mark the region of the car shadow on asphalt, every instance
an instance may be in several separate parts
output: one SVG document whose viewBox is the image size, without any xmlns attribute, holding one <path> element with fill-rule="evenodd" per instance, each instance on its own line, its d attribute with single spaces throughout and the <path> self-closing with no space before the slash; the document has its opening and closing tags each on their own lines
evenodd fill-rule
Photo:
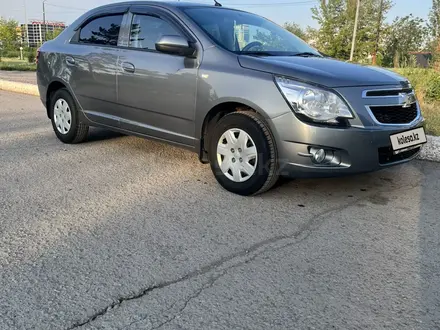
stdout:
<svg viewBox="0 0 440 330">
<path fill-rule="evenodd" d="M 107 140 L 114 139 L 127 136 L 119 132 L 113 131 L 107 129 L 91 127 L 89 131 L 89 136 L 88 134 L 87 142 L 94 142 Z"/>
</svg>

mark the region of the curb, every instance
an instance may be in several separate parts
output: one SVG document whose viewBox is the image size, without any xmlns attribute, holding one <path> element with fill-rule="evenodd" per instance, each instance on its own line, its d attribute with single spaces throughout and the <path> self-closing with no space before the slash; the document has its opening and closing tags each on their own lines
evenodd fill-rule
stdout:
<svg viewBox="0 0 440 330">
<path fill-rule="evenodd" d="M 9 92 L 14 92 L 31 95 L 35 96 L 39 96 L 39 92 L 37 86 L 33 84 L 17 82 L 6 80 L 0 79 L 0 90 L 11 91 Z"/>
<path fill-rule="evenodd" d="M 0 90 L 14 92 L 36 96 L 40 96 L 39 95 L 38 87 L 34 84 L 24 83 L 6 80 L 0 79 Z M 427 135 L 427 144 L 423 147 L 418 159 L 431 161 L 440 162 L 440 137 L 432 136 Z"/>
</svg>

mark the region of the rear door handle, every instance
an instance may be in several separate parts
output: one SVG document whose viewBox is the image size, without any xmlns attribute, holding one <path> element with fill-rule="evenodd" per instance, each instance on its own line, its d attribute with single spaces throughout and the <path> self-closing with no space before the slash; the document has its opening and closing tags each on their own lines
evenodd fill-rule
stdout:
<svg viewBox="0 0 440 330">
<path fill-rule="evenodd" d="M 70 65 L 75 65 L 75 60 L 74 58 L 70 56 L 66 56 L 66 63 Z"/>
<path fill-rule="evenodd" d="M 132 63 L 126 62 L 122 62 L 121 65 L 122 69 L 126 72 L 133 73 L 135 72 L 135 67 Z"/>
</svg>

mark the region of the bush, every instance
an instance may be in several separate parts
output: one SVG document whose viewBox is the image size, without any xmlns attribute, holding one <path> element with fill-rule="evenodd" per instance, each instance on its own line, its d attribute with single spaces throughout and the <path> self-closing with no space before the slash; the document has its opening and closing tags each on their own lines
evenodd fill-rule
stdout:
<svg viewBox="0 0 440 330">
<path fill-rule="evenodd" d="M 440 74 L 432 69 L 416 68 L 406 68 L 402 69 L 395 69 L 396 72 L 407 78 L 411 83 L 416 91 L 418 97 L 421 101 L 432 102 L 436 101 L 440 101 Z"/>
<path fill-rule="evenodd" d="M 35 63 L 36 57 L 36 50 L 32 48 L 30 48 L 27 53 L 27 58 L 29 63 Z"/>
<path fill-rule="evenodd" d="M 431 80 L 428 81 L 425 93 L 425 98 L 428 102 L 429 101 L 433 100 L 438 101 L 440 100 L 440 75 L 436 75 L 438 74 L 432 76 Z"/>
<path fill-rule="evenodd" d="M 20 51 L 18 50 L 4 50 L 2 53 L 2 57 L 9 58 L 20 58 Z"/>
<path fill-rule="evenodd" d="M 32 64 L 24 62 L 16 62 L 8 61 L 6 62 L 0 62 L 0 70 L 11 71 L 36 71 L 36 64 Z"/>
<path fill-rule="evenodd" d="M 415 89 L 418 98 L 421 104 L 422 112 L 426 120 L 426 130 L 428 134 L 436 135 L 440 135 L 440 74 L 433 69 L 413 68 L 406 68 L 402 69 L 395 69 L 395 71 L 408 79 Z"/>
</svg>

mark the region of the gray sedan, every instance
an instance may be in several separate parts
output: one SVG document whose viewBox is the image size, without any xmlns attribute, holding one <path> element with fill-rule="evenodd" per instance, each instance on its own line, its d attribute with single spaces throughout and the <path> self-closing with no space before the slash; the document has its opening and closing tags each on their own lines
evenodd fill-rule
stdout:
<svg viewBox="0 0 440 330">
<path fill-rule="evenodd" d="M 192 4 L 136 1 L 108 5 L 91 10 L 79 18 L 56 39 L 46 43 L 39 49 L 37 76 L 40 95 L 57 137 L 65 143 L 77 143 L 86 140 L 89 126 L 98 126 L 142 137 L 151 138 L 185 147 L 197 153 L 201 162 L 209 163 L 218 182 L 227 190 L 242 195 L 254 195 L 270 189 L 281 175 L 296 177 L 334 176 L 372 171 L 408 161 L 416 157 L 426 140 L 420 108 L 410 84 L 405 78 L 384 69 L 355 65 L 324 57 L 316 50 L 297 37 L 270 21 L 254 14 L 216 6 Z"/>
</svg>

